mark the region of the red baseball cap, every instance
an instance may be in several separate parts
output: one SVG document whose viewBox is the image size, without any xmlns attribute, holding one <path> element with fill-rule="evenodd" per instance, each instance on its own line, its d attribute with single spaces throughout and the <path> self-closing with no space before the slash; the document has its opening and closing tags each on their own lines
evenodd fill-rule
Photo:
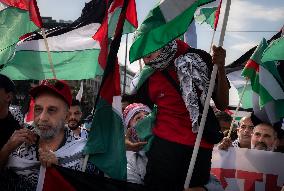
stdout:
<svg viewBox="0 0 284 191">
<path fill-rule="evenodd" d="M 40 85 L 39 85 L 35 87 L 30 90 L 30 95 L 34 98 L 35 98 L 42 92 L 48 90 L 60 96 L 68 105 L 70 107 L 72 103 L 72 97 L 71 90 L 69 86 L 66 82 L 62 80 L 52 79 L 46 79 L 41 82 Z"/>
</svg>

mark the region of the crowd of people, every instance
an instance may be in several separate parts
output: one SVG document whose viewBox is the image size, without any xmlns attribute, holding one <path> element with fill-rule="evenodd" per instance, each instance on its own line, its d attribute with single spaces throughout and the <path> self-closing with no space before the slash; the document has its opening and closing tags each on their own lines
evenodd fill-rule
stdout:
<svg viewBox="0 0 284 191">
<path fill-rule="evenodd" d="M 222 190 L 221 184 L 210 172 L 213 146 L 217 144 L 220 150 L 227 150 L 231 147 L 283 152 L 279 147 L 283 134 L 271 124 L 256 120 L 253 114 L 243 117 L 233 130 L 230 130 L 232 119 L 230 115 L 223 111 L 227 108 L 229 100 L 229 83 L 226 77 L 224 68 L 225 64 L 226 51 L 221 47 L 214 47 L 212 56 L 204 51 L 192 48 L 182 41 L 175 40 L 159 50 L 146 56 L 143 59 L 146 66 L 155 69 L 152 75 L 148 76 L 132 96 L 125 96 L 123 100 L 123 117 L 125 128 L 125 139 L 127 163 L 127 181 L 145 186 L 146 190 L 153 191 L 165 190 L 176 191 L 184 190 L 184 184 L 195 142 L 206 96 L 208 89 L 211 71 L 215 63 L 218 67 L 218 71 L 215 87 L 212 98 L 218 111 L 209 108 L 204 131 L 188 190 Z M 72 99 L 71 90 L 67 83 L 61 80 L 44 80 L 37 86 L 30 90 L 30 95 L 34 101 L 34 116 L 32 125 L 24 124 L 21 117 L 9 108 L 16 91 L 14 83 L 6 76 L 0 74 L 0 166 L 1 170 L 0 181 L 0 187 L 9 190 L 35 190 L 38 179 L 40 166 L 49 167 L 53 165 L 57 165 L 101 176 L 108 176 L 89 161 L 83 170 L 84 147 L 88 137 L 88 132 L 82 123 L 82 111 L 78 100 Z M 146 139 L 141 138 L 138 131 L 143 131 L 142 122 L 151 118 L 153 122 Z"/>
</svg>

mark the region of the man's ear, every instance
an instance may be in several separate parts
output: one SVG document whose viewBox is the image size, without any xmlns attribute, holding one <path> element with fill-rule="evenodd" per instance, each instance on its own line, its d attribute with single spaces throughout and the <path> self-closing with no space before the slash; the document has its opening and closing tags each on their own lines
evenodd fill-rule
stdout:
<svg viewBox="0 0 284 191">
<path fill-rule="evenodd" d="M 280 142 L 280 141 L 277 137 L 275 140 L 275 146 L 278 147 Z"/>
<path fill-rule="evenodd" d="M 10 103 L 13 99 L 13 94 L 14 93 L 10 92 L 6 94 L 7 96 L 6 97 L 6 101 Z"/>
</svg>

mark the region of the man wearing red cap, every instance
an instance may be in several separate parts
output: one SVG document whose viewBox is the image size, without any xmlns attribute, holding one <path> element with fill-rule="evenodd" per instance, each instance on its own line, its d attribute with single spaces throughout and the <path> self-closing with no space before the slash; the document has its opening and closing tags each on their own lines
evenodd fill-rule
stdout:
<svg viewBox="0 0 284 191">
<path fill-rule="evenodd" d="M 44 80 L 41 84 L 30 91 L 31 95 L 35 101 L 34 112 L 34 128 L 32 131 L 39 136 L 35 144 L 29 145 L 25 143 L 23 144 L 11 155 L 7 166 L 15 171 L 26 184 L 18 185 L 17 189 L 28 188 L 34 189 L 36 187 L 39 174 L 40 166 L 48 167 L 54 164 L 77 170 L 82 170 L 83 154 L 83 149 L 87 139 L 76 139 L 71 132 L 65 125 L 66 120 L 68 117 L 69 110 L 72 100 L 71 92 L 69 86 L 64 81 L 56 80 Z M 95 171 L 93 167 L 89 164 L 86 171 Z M 88 170 L 89 166 L 93 170 Z"/>
</svg>

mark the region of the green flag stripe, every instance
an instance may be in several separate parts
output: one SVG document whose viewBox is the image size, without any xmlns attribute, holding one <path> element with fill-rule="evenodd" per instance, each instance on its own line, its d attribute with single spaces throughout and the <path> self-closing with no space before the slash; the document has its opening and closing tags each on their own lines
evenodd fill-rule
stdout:
<svg viewBox="0 0 284 191">
<path fill-rule="evenodd" d="M 271 61 L 284 60 L 284 37 L 280 37 L 282 38 L 277 39 L 272 42 L 271 43 L 268 48 L 264 51 L 263 56 L 261 60 L 263 62 Z"/>
<path fill-rule="evenodd" d="M 254 79 L 251 79 L 251 82 L 252 90 L 259 94 L 260 98 L 260 103 L 259 103 L 261 107 L 265 105 L 268 102 L 272 100 L 273 100 L 273 98 L 270 94 L 265 88 L 265 87 L 261 86 L 263 85 L 259 83 L 259 75 L 257 74 Z"/>
<path fill-rule="evenodd" d="M 147 33 L 137 38 L 131 47 L 130 52 L 130 62 L 132 62 L 159 49 L 171 41 L 183 34 L 184 34 L 192 20 L 194 12 L 196 9 L 197 5 L 196 3 L 191 7 L 189 8 L 170 22 L 165 25 L 162 14 L 159 9 L 154 9 L 152 14 L 156 16 L 154 22 L 149 25 L 154 26 L 160 25 L 160 27 L 154 28 Z M 148 19 L 144 24 L 150 23 L 152 18 Z M 141 29 L 145 26 L 141 25 Z"/>
<path fill-rule="evenodd" d="M 247 85 L 243 95 L 241 105 L 242 103 L 242 108 L 246 109 L 251 108 L 252 108 L 252 92 L 251 85 Z M 239 99 L 243 90 L 244 86 L 237 88 L 238 93 L 239 97 Z"/>
<path fill-rule="evenodd" d="M 57 52 L 51 52 L 51 56 L 53 60 L 54 66 L 55 71 L 58 79 L 73 80 L 77 80 L 94 78 L 97 75 L 102 75 L 103 71 L 99 64 L 95 64 L 97 59 L 98 61 L 99 49 L 92 49 L 88 50 L 77 51 Z M 31 79 L 40 80 L 54 77 L 51 71 L 49 62 L 47 52 L 28 51 L 18 51 L 14 58 L 1 72 L 9 77 L 14 80 L 24 80 Z"/>
<path fill-rule="evenodd" d="M 244 70 L 242 72 L 242 76 L 247 77 L 251 79 L 254 79 L 256 75 L 257 72 L 256 71 L 254 68 L 244 68 Z"/>
</svg>

